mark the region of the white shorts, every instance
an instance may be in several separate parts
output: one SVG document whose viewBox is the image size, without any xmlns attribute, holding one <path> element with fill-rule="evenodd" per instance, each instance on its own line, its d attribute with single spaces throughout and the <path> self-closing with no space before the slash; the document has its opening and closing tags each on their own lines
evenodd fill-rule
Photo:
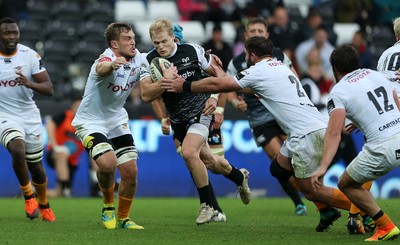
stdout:
<svg viewBox="0 0 400 245">
<path fill-rule="evenodd" d="M 302 179 L 308 178 L 312 176 L 315 171 L 319 168 L 322 155 L 324 138 L 325 133 L 326 129 L 321 129 L 301 137 L 292 137 L 287 139 L 284 143 L 281 148 L 280 153 L 285 156 L 292 159 L 292 165 L 296 177 Z"/>
<path fill-rule="evenodd" d="M 361 152 L 358 155 L 348 166 L 346 170 L 349 174 L 356 182 L 360 183 L 364 183 L 368 181 L 375 180 L 386 174 L 395 168 L 400 166 L 400 136 L 396 136 L 387 141 L 377 144 L 370 144 L 366 143 L 363 147 Z"/>
<path fill-rule="evenodd" d="M 5 131 L 12 129 L 17 131 L 21 133 L 23 137 L 23 139 L 26 143 L 26 152 L 36 152 L 42 149 L 44 145 L 43 138 L 42 124 L 40 119 L 35 121 L 36 120 L 23 120 L 11 117 L 0 117 L 0 138 L 3 139 L 3 135 Z M 8 146 L 4 145 L 2 141 L 3 146 L 6 147 Z M 9 142 L 4 142 L 5 144 Z"/>
<path fill-rule="evenodd" d="M 90 123 L 75 125 L 76 133 L 75 133 L 81 141 L 83 143 L 87 137 L 91 134 L 96 133 L 100 133 L 107 137 L 109 139 L 115 138 L 124 135 L 128 134 L 132 134 L 132 133 L 129 127 L 128 122 L 124 123 L 116 126 L 115 125 L 113 126 L 109 125 L 108 127 L 103 125 L 97 125 Z"/>
</svg>

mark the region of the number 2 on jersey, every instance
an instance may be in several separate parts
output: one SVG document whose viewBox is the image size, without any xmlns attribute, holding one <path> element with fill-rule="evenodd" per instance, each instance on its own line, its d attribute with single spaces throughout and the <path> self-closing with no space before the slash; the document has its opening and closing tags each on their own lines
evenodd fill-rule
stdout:
<svg viewBox="0 0 400 245">
<path fill-rule="evenodd" d="M 388 96 L 386 90 L 381 86 L 374 90 L 373 89 L 374 94 L 370 91 L 367 93 L 369 100 L 373 103 L 379 114 L 384 114 L 382 113 L 387 112 L 394 109 L 394 107 L 393 105 L 388 103 Z M 383 103 L 384 107 L 383 110 L 377 99 L 377 97 L 382 97 L 383 95 Z"/>
<path fill-rule="evenodd" d="M 290 75 L 288 77 L 291 83 L 296 85 L 296 87 L 297 93 L 299 97 L 303 97 L 305 96 L 304 92 L 299 88 L 303 86 L 301 85 L 300 81 L 295 77 L 296 76 Z"/>
</svg>

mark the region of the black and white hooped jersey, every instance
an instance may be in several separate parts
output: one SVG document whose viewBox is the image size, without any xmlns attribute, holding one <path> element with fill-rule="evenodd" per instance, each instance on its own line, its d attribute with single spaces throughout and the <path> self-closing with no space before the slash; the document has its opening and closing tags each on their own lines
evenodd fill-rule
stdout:
<svg viewBox="0 0 400 245">
<path fill-rule="evenodd" d="M 359 69 L 344 76 L 332 89 L 328 98 L 328 110 L 329 114 L 338 108 L 345 109 L 347 118 L 351 120 L 362 132 L 367 139 L 367 143 L 388 141 L 392 136 L 400 134 L 400 113 L 394 100 L 393 95 L 394 88 L 393 83 L 389 82 L 384 75 L 379 72 L 368 69 Z"/>
<path fill-rule="evenodd" d="M 31 81 L 33 80 L 32 75 L 40 73 L 45 71 L 41 58 L 37 52 L 26 46 L 18 43 L 17 50 L 13 55 L 7 55 L 0 53 L 0 115 L 13 115 L 19 117 L 23 115 L 40 115 L 39 111 L 33 99 L 33 90 L 24 86 L 18 84 L 15 79 L 19 76 L 16 72 L 21 71 L 26 78 Z"/>
<path fill-rule="evenodd" d="M 177 67 L 178 73 L 180 75 L 187 81 L 196 81 L 202 79 L 202 71 L 207 69 L 210 65 L 212 60 L 210 55 L 199 45 L 189 44 L 175 44 L 176 47 L 174 52 L 168 57 L 163 57 L 172 63 Z M 198 94 L 187 92 L 180 93 L 164 92 L 162 95 L 164 103 L 170 115 L 171 121 L 174 123 L 186 123 L 188 120 L 202 111 L 206 102 L 210 95 L 211 94 Z M 151 63 L 152 59 L 160 56 L 154 49 L 148 53 L 147 58 L 148 63 Z"/>
<path fill-rule="evenodd" d="M 236 81 L 241 88 L 251 88 L 260 101 L 272 114 L 279 125 L 288 137 L 301 137 L 317 130 L 322 129 L 327 127 L 327 122 L 308 97 L 296 75 L 283 62 L 274 60 L 262 60 L 249 68 L 241 72 L 234 77 Z"/>
</svg>

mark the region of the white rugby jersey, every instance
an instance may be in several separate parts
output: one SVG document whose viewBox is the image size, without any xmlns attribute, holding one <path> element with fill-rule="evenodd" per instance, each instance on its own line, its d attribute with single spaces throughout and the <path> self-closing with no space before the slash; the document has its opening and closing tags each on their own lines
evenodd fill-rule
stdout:
<svg viewBox="0 0 400 245">
<path fill-rule="evenodd" d="M 400 97 L 400 85 L 396 79 L 395 77 L 395 73 L 400 67 L 400 41 L 399 41 L 394 44 L 394 45 L 383 52 L 378 61 L 377 67 L 377 71 L 384 73 L 388 78 L 391 82 L 393 82 L 395 87 L 398 92 L 398 96 Z"/>
<path fill-rule="evenodd" d="M 280 61 L 272 60 L 263 60 L 236 75 L 235 79 L 241 88 L 249 87 L 253 89 L 255 95 L 259 97 L 262 103 L 272 114 L 284 132 L 290 137 L 298 137 L 306 135 L 314 131 L 327 127 L 327 122 L 308 97 L 301 84 L 294 74 L 285 64 Z"/>
<path fill-rule="evenodd" d="M 117 57 L 108 47 L 94 63 L 91 68 L 86 84 L 83 98 L 81 104 L 78 109 L 75 117 L 73 121 L 73 125 L 90 122 L 94 122 L 98 124 L 108 125 L 110 123 L 117 125 L 124 122 L 121 122 L 127 119 L 127 112 L 123 107 L 134 86 L 139 82 L 142 70 L 141 66 L 143 59 L 142 55 L 136 48 L 136 56 L 118 69 L 113 71 L 108 77 L 99 77 L 96 71 L 96 67 L 99 62 L 110 61 L 117 59 Z M 143 78 L 149 75 L 147 72 L 147 75 L 142 74 Z M 116 121 L 119 117 L 121 121 Z"/>
<path fill-rule="evenodd" d="M 15 80 L 19 75 L 16 74 L 16 71 L 20 70 L 28 80 L 33 81 L 32 75 L 45 71 L 41 58 L 35 51 L 24 45 L 18 43 L 17 50 L 13 55 L 7 55 L 0 53 L 0 117 L 9 116 L 16 116 L 23 119 L 25 114 L 29 120 L 35 118 L 40 120 L 40 113 L 33 99 L 33 90 L 24 86 L 20 86 Z"/>
<path fill-rule="evenodd" d="M 347 118 L 351 120 L 362 132 L 366 138 L 368 143 L 385 141 L 392 136 L 400 133 L 400 114 L 393 97 L 393 92 L 394 88 L 392 83 L 387 80 L 383 74 L 369 69 L 359 69 L 346 75 L 334 86 L 329 95 L 328 102 L 328 110 L 329 114 L 336 109 L 340 108 L 345 109 Z"/>
</svg>

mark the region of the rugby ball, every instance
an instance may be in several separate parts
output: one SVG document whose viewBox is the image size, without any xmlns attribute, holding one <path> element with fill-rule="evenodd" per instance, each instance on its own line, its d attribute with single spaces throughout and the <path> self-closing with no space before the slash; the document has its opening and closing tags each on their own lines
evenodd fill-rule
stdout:
<svg viewBox="0 0 400 245">
<path fill-rule="evenodd" d="M 171 63 L 167 60 L 163 58 L 159 57 L 155 57 L 151 62 L 150 67 L 150 76 L 153 83 L 158 82 L 163 78 L 163 74 L 161 66 L 162 63 L 166 69 L 167 68 L 171 67 Z"/>
</svg>

